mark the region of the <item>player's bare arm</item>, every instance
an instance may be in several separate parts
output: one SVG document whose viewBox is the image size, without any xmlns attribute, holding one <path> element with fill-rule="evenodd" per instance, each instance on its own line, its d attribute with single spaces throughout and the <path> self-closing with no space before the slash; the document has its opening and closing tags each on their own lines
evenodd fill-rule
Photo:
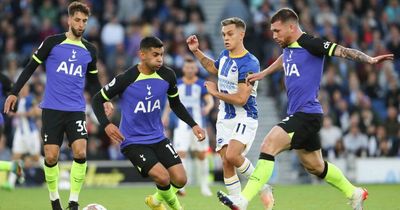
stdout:
<svg viewBox="0 0 400 210">
<path fill-rule="evenodd" d="M 168 127 L 169 123 L 169 115 L 171 112 L 172 111 L 169 105 L 169 103 L 167 100 L 166 103 L 164 110 L 162 114 L 161 120 L 164 126 L 164 127 Z"/>
<path fill-rule="evenodd" d="M 202 111 L 203 116 L 204 116 L 208 115 L 214 106 L 214 100 L 211 94 L 208 94 L 204 95 L 204 100 L 206 104 L 203 108 Z"/>
<path fill-rule="evenodd" d="M 366 54 L 358 50 L 350 48 L 348 48 L 338 45 L 336 48 L 334 55 L 340 57 L 349 59 L 354 61 L 372 64 L 374 64 L 378 63 L 382 61 L 389 60 L 393 60 L 393 54 L 387 54 L 374 57 L 369 56 Z"/>
<path fill-rule="evenodd" d="M 232 104 L 239 106 L 244 106 L 248 100 L 249 97 L 251 93 L 253 86 L 245 83 L 239 83 L 238 86 L 238 91 L 235 93 L 231 94 L 220 92 L 218 91 L 217 86 L 214 82 L 206 81 L 205 85 L 209 93 L 215 97 L 227 103 Z"/>
<path fill-rule="evenodd" d="M 187 38 L 187 43 L 190 50 L 200 62 L 203 67 L 209 72 L 216 75 L 218 73 L 218 69 L 215 67 L 214 62 L 216 62 L 212 59 L 206 56 L 199 48 L 199 42 L 196 36 L 194 35 L 192 35 Z"/>
<path fill-rule="evenodd" d="M 265 77 L 278 71 L 279 70 L 283 69 L 282 67 L 283 63 L 282 59 L 282 55 L 280 55 L 277 60 L 275 60 L 272 64 L 262 71 L 258 73 L 252 74 L 249 75 L 246 79 L 246 83 L 249 83 L 261 80 Z"/>
</svg>

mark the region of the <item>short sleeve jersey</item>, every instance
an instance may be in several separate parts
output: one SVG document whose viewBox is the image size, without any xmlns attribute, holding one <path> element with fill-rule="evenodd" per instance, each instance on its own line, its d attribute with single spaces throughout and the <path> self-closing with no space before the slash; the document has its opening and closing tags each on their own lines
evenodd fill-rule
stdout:
<svg viewBox="0 0 400 210">
<path fill-rule="evenodd" d="M 111 82 L 101 89 L 100 93 L 106 101 L 117 95 L 120 97 L 121 116 L 120 129 L 125 138 L 121 145 L 121 149 L 131 144 L 153 144 L 161 141 L 165 138 L 163 125 L 161 121 L 162 110 L 162 104 L 164 104 L 167 96 L 173 98 L 179 95 L 177 87 L 177 83 L 175 74 L 173 70 L 167 67 L 162 66 L 159 70 L 150 75 L 143 74 L 137 69 L 137 64 L 116 77 Z"/>
<path fill-rule="evenodd" d="M 177 85 L 180 99 L 182 103 L 196 122 L 200 125 L 204 126 L 204 122 L 202 114 L 202 106 L 204 103 L 203 97 L 207 94 L 207 90 L 204 85 L 204 81 L 203 79 L 199 79 L 195 82 L 192 84 L 185 84 L 182 79 L 177 80 Z M 178 123 L 178 126 L 186 126 L 190 129 L 190 126 L 186 125 L 186 123 L 180 120 Z"/>
<path fill-rule="evenodd" d="M 323 113 L 322 108 L 318 99 L 318 93 L 322 76 L 324 65 L 325 56 L 332 56 L 337 45 L 336 44 L 304 33 L 298 40 L 287 47 L 283 49 L 283 66 L 285 74 L 285 82 L 288 100 L 287 114 L 291 115 L 297 112 L 314 113 Z"/>
<path fill-rule="evenodd" d="M 223 50 L 217 60 L 213 63 L 218 70 L 218 87 L 219 91 L 224 93 L 233 94 L 237 92 L 239 83 L 245 83 L 246 78 L 248 74 L 260 72 L 260 67 L 258 59 L 253 55 L 246 50 L 242 55 L 236 56 L 231 56 L 228 50 Z M 237 117 L 250 117 L 256 119 L 258 118 L 258 113 L 256 100 L 258 81 L 253 86 L 251 94 L 248 100 L 244 106 L 239 106 L 231 104 L 221 101 L 219 107 L 219 117 L 225 119 L 231 119 Z"/>
<path fill-rule="evenodd" d="M 65 34 L 57 34 L 59 35 L 50 36 L 43 41 L 36 52 L 32 56 L 34 60 L 40 64 L 44 64 L 47 79 L 43 101 L 41 102 L 40 107 L 50 109 L 65 111 L 85 111 L 85 104 L 84 91 L 86 78 L 86 74 L 97 74 L 98 72 L 96 66 L 96 48 L 86 40 L 76 41 L 68 39 Z"/>
</svg>

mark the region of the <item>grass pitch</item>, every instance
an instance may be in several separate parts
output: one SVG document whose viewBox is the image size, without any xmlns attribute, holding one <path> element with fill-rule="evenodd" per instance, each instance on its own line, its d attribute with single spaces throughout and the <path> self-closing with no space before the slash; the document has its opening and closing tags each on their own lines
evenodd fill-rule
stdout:
<svg viewBox="0 0 400 210">
<path fill-rule="evenodd" d="M 276 204 L 274 210 L 351 210 L 351 206 L 347 205 L 347 201 L 339 191 L 327 185 L 284 185 L 274 186 L 274 192 Z M 149 210 L 144 203 L 144 196 L 154 193 L 155 189 L 152 185 L 135 185 L 131 186 L 114 188 L 87 188 L 83 189 L 80 199 L 81 209 L 89 203 L 98 203 L 103 205 L 109 210 Z M 18 188 L 12 192 L 0 191 L 0 210 L 43 210 L 50 209 L 50 202 L 49 204 L 47 189 L 43 188 Z M 369 197 L 365 204 L 365 210 L 400 210 L 400 185 L 366 185 L 369 192 Z M 202 197 L 198 187 L 187 187 L 187 196 L 179 198 L 181 202 L 187 210 L 220 210 L 227 209 L 219 203 L 215 195 L 218 190 L 224 190 L 224 185 L 215 185 L 211 188 L 215 196 L 209 197 Z M 248 207 L 248 210 L 262 210 L 261 201 L 256 197 Z M 68 201 L 69 191 L 60 191 L 62 203 L 65 209 Z"/>
</svg>

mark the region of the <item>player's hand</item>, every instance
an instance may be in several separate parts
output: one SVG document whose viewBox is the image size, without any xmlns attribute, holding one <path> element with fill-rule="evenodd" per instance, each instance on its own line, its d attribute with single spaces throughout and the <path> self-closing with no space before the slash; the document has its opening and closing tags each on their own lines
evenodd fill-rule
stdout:
<svg viewBox="0 0 400 210">
<path fill-rule="evenodd" d="M 4 104 L 4 113 L 7 114 L 8 114 L 10 110 L 15 110 L 15 106 L 17 101 L 17 96 L 13 95 L 9 95 L 6 100 Z"/>
<path fill-rule="evenodd" d="M 113 114 L 114 110 L 114 106 L 113 105 L 111 102 L 105 102 L 103 105 L 105 112 L 107 117 L 109 117 Z"/>
<path fill-rule="evenodd" d="M 205 131 L 197 125 L 195 125 L 192 129 L 195 136 L 197 137 L 198 141 L 203 141 L 205 138 Z"/>
<path fill-rule="evenodd" d="M 215 96 L 215 95 L 218 91 L 218 89 L 216 83 L 210 81 L 206 81 L 204 84 L 208 92 L 209 93 L 214 96 Z"/>
<path fill-rule="evenodd" d="M 105 131 L 106 133 L 112 141 L 114 141 L 120 143 L 125 139 L 121 132 L 120 131 L 118 127 L 111 123 L 105 127 Z"/>
<path fill-rule="evenodd" d="M 394 54 L 384 54 L 386 55 L 375 56 L 377 57 L 372 57 L 372 58 L 370 62 L 370 64 L 376 64 L 386 60 L 393 60 L 394 58 Z"/>
<path fill-rule="evenodd" d="M 251 84 L 253 82 L 261 80 L 265 77 L 265 74 L 263 70 L 262 72 L 250 74 L 246 77 L 246 82 L 247 84 Z"/>
<path fill-rule="evenodd" d="M 198 50 L 199 46 L 199 42 L 196 36 L 197 35 L 192 35 L 188 37 L 186 41 L 189 48 L 191 52 L 196 52 Z"/>
</svg>

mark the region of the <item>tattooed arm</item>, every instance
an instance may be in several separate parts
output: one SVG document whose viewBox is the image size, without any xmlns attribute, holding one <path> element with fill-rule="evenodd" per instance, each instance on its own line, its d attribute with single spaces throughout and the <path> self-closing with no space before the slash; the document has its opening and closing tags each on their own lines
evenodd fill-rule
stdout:
<svg viewBox="0 0 400 210">
<path fill-rule="evenodd" d="M 355 49 L 349 48 L 344 47 L 340 45 L 337 45 L 335 50 L 334 55 L 340 57 L 345 58 L 358 62 L 360 62 L 372 64 L 378 63 L 385 60 L 393 60 L 393 54 L 380 55 L 380 56 L 375 57 L 371 57 L 360 51 Z"/>
</svg>

